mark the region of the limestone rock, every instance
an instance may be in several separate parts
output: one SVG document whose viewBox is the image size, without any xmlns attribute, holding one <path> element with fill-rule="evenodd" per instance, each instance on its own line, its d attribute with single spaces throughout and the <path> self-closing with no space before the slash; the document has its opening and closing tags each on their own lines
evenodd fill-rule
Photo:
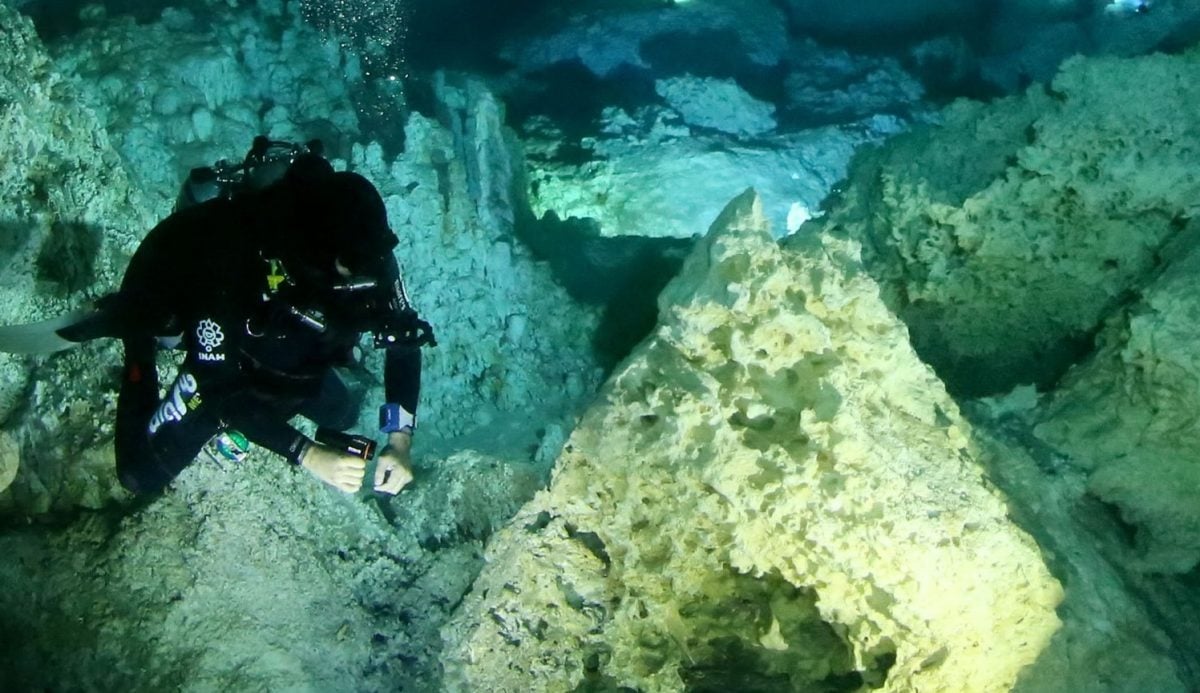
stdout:
<svg viewBox="0 0 1200 693">
<path fill-rule="evenodd" d="M 343 149 L 358 131 L 358 120 L 349 87 L 360 80 L 351 55 L 333 40 L 302 21 L 300 3 L 289 3 L 285 12 L 276 12 L 266 3 L 191 22 L 187 13 L 167 12 L 159 22 L 137 23 L 128 17 L 97 24 L 54 46 L 56 66 L 75 76 L 82 101 L 97 112 L 133 177 L 155 201 L 153 212 L 159 218 L 169 213 L 188 170 L 224 159 L 239 160 L 256 135 L 301 141 L 320 137 L 333 152 Z M 273 107 L 265 115 L 264 103 Z"/>
<path fill-rule="evenodd" d="M 466 448 L 426 466 L 419 474 L 420 479 L 395 505 L 398 514 L 393 523 L 412 533 L 425 545 L 444 545 L 485 538 L 509 520 L 544 484 L 542 471 L 522 459 L 501 459 Z"/>
<path fill-rule="evenodd" d="M 6 212 L 1 226 L 6 239 L 0 252 L 6 271 L 0 277 L 0 323 L 29 321 L 72 305 L 62 300 L 84 289 L 113 282 L 115 256 L 127 250 L 134 237 L 129 230 L 148 218 L 140 211 L 141 196 L 132 189 L 116 154 L 93 112 L 79 104 L 80 96 L 72 83 L 52 64 L 30 21 L 4 5 L 0 5 L 0 21 L 6 29 L 0 36 L 0 150 L 6 154 L 0 172 L 0 204 Z"/>
<path fill-rule="evenodd" d="M 82 307 L 88 299 L 114 286 L 140 232 L 148 227 L 145 198 L 132 184 L 95 113 L 85 106 L 76 87 L 52 62 L 29 21 L 0 2 L 0 134 L 0 209 L 4 209 L 0 225 L 0 265 L 0 324 L 19 324 L 46 320 Z M 106 373 L 92 361 L 68 378 L 70 356 L 39 360 L 0 353 L 0 416 L 12 430 L 20 429 L 25 450 L 18 474 L 0 500 L 0 507 L 33 510 L 94 498 L 99 490 L 69 481 L 83 478 L 78 460 L 79 450 L 93 443 L 99 423 L 93 418 L 66 416 L 67 395 L 95 384 Z M 90 389 L 86 395 L 102 401 L 106 388 Z"/>
<path fill-rule="evenodd" d="M 18 444 L 11 435 L 6 432 L 0 432 L 0 493 L 4 492 L 12 483 L 16 476 L 20 466 L 20 452 Z"/>
<path fill-rule="evenodd" d="M 734 80 L 721 80 L 710 78 L 695 78 L 690 76 L 659 79 L 655 86 L 656 92 L 668 102 L 674 110 L 680 113 L 686 123 L 693 126 L 709 128 L 734 135 L 748 136 L 763 135 L 775 129 L 774 106 L 769 103 L 757 100 L 740 88 Z"/>
<path fill-rule="evenodd" d="M 918 352 L 956 392 L 971 395 L 1005 392 L 1020 383 L 1050 384 L 1085 351 L 1105 315 L 1126 298 L 1143 275 L 1161 261 L 1160 247 L 1180 231 L 1200 195 L 1200 152 L 1190 145 L 1200 131 L 1191 115 L 1200 107 L 1200 51 L 1176 56 L 1157 55 L 1134 59 L 1080 59 L 1068 63 L 1048 91 L 1036 86 L 1022 96 L 987 105 L 962 101 L 946 110 L 944 123 L 898 137 L 854 166 L 845 196 L 831 210 L 827 227 L 862 240 L 866 262 L 883 287 L 890 304 L 909 326 Z"/>
<path fill-rule="evenodd" d="M 981 75 L 990 82 L 1012 90 L 1029 81 L 1050 81 L 1062 62 L 1075 55 L 1135 56 L 1193 44 L 1200 35 L 1200 7 L 1194 2 L 1125 0 L 1082 4 L 1065 2 L 1025 2 L 1005 3 L 991 19 L 991 52 L 981 60 Z M 1148 11 L 1134 11 L 1138 5 L 1147 5 Z"/>
<path fill-rule="evenodd" d="M 855 148 L 904 128 L 886 118 L 853 128 L 826 127 L 772 138 L 769 142 L 739 143 L 727 136 L 694 134 L 673 113 L 647 109 L 631 115 L 615 110 L 609 112 L 609 134 L 581 142 L 579 156 L 568 156 L 556 133 L 528 132 L 526 143 L 530 151 L 529 202 L 536 216 L 552 211 L 560 218 L 576 217 L 593 219 L 604 236 L 632 235 L 689 238 L 719 214 L 722 203 L 749 185 L 767 195 L 766 213 L 780 236 L 799 227 L 788 219 L 813 215 L 838 180 L 842 179 Z"/>
<path fill-rule="evenodd" d="M 1113 316 L 1099 336 L 1101 348 L 1093 358 L 1071 371 L 1039 417 L 1038 434 L 1090 470 L 1089 489 L 1095 496 L 1118 507 L 1124 520 L 1137 528 L 1140 571 L 1186 573 L 1200 561 L 1200 506 L 1194 500 L 1200 496 L 1200 432 L 1195 425 L 1200 393 L 1200 357 L 1195 349 L 1200 340 L 1200 293 L 1196 282 L 1200 272 L 1200 253 L 1193 251 L 1200 228 L 1194 222 L 1176 247 L 1181 256 L 1142 291 L 1142 300 Z"/>
<path fill-rule="evenodd" d="M 510 42 L 502 51 L 502 57 L 516 64 L 523 72 L 536 72 L 558 64 L 578 61 L 599 77 L 611 76 L 622 68 L 649 69 L 653 60 L 646 55 L 647 47 L 654 43 L 657 55 L 672 54 L 671 62 L 695 60 L 695 47 L 702 41 L 711 63 L 731 67 L 741 65 L 770 66 L 778 63 L 787 43 L 787 31 L 783 15 L 772 3 L 761 0 L 717 0 L 709 2 L 633 8 L 609 3 L 594 3 L 592 7 L 578 9 L 556 29 Z M 675 55 L 672 51 L 672 42 L 679 42 L 681 50 Z"/>
<path fill-rule="evenodd" d="M 436 663 L 426 643 L 466 588 L 478 558 L 472 545 L 450 546 L 435 556 L 425 555 L 411 536 L 385 524 L 372 504 L 359 503 L 325 486 L 304 471 L 257 456 L 225 472 L 212 463 L 189 468 L 169 492 L 132 512 L 83 513 L 80 520 L 64 527 L 39 524 L 11 529 L 0 535 L 0 547 L 8 558 L 0 568 L 0 613 L 9 632 L 21 632 L 0 657 L 0 686 L 5 690 L 80 689 L 288 690 L 435 690 Z M 393 665 L 402 656 L 406 666 Z"/>
<path fill-rule="evenodd" d="M 791 122 L 813 125 L 854 122 L 881 113 L 906 114 L 919 109 L 924 90 L 920 83 L 905 71 L 894 58 L 855 55 L 817 44 L 811 41 L 793 43 L 786 58 L 787 77 L 784 82 L 784 113 Z"/>
<path fill-rule="evenodd" d="M 527 437 L 556 424 L 570 427 L 582 403 L 603 378 L 588 341 L 598 320 L 595 310 L 572 301 L 544 264 L 535 262 L 529 250 L 515 238 L 514 225 L 524 164 L 504 122 L 503 107 L 481 81 L 461 75 L 441 75 L 436 78 L 437 118 L 414 113 L 406 125 L 407 151 L 402 155 L 388 158 L 379 144 L 354 145 L 347 165 L 375 182 L 383 195 L 391 224 L 399 239 L 396 254 L 416 308 L 435 328 L 440 346 L 425 351 L 420 411 L 422 438 L 443 441 L 488 430 L 488 439 L 508 442 L 514 427 L 524 430 Z M 371 370 L 382 373 L 382 352 L 370 350 Z M 382 383 L 369 399 L 382 402 Z M 516 447 L 538 446 L 537 439 L 524 441 Z M 362 426 L 371 426 L 371 411 L 366 411 Z M 537 330 L 522 327 L 536 321 Z"/>
<path fill-rule="evenodd" d="M 1059 624 L 1053 610 L 1062 594 L 1031 539 L 1009 521 L 1003 497 L 983 479 L 968 427 L 936 378 L 907 345 L 905 328 L 880 302 L 876 285 L 859 267 L 856 245 L 824 236 L 788 252 L 772 242 L 758 197 L 750 190 L 730 204 L 660 298 L 660 327 L 615 373 L 568 442 L 549 489 L 537 496 L 487 548 L 488 565 L 444 636 L 447 686 L 478 690 L 566 690 L 583 683 L 675 692 L 698 684 L 730 690 L 871 686 L 890 691 L 1008 691 L 1022 668 L 1034 661 Z"/>
<path fill-rule="evenodd" d="M 1087 470 L 1060 450 L 1036 440 L 1029 427 L 1039 417 L 1037 398 L 1030 398 L 1032 387 L 1002 398 L 991 398 L 966 405 L 989 477 L 1010 497 L 1010 515 L 1037 540 L 1052 570 L 1064 587 L 1064 600 L 1057 610 L 1063 625 L 1034 664 L 1022 671 L 1013 693 L 1064 691 L 1183 693 L 1196 690 L 1196 676 L 1200 669 L 1200 653 L 1191 647 L 1200 618 L 1200 597 L 1185 579 L 1141 573 L 1135 548 L 1128 542 L 1128 527 L 1088 493 Z"/>
</svg>

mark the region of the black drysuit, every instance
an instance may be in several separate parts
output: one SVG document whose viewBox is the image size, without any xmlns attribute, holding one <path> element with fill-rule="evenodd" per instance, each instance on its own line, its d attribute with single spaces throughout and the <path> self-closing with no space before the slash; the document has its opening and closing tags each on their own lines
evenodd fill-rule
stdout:
<svg viewBox="0 0 1200 693">
<path fill-rule="evenodd" d="M 280 266 L 297 269 L 299 261 L 330 265 L 308 283 L 334 282 L 332 257 L 342 257 L 334 243 L 314 255 L 300 245 L 324 242 L 339 230 L 321 228 L 338 209 L 314 209 L 313 195 L 278 183 L 273 190 L 233 200 L 213 200 L 171 215 L 149 233 L 132 258 L 119 292 L 102 303 L 124 341 L 125 366 L 118 404 L 115 444 L 119 479 L 130 490 L 140 493 L 161 490 L 190 463 L 213 436 L 227 427 L 295 463 L 308 439 L 287 422 L 300 413 L 320 424 L 342 430 L 354 424 L 358 409 L 331 367 L 347 363 L 362 333 L 417 319 L 408 305 L 354 305 L 355 298 L 314 303 L 324 328 L 319 330 L 289 310 L 294 306 L 275 292 Z M 387 348 L 384 377 L 386 402 L 399 405 L 408 416 L 415 415 L 420 384 L 421 355 L 417 345 L 402 342 Z M 398 296 L 404 297 L 381 202 L 371 186 L 368 196 L 373 207 L 371 235 L 387 234 L 381 246 L 377 237 L 358 245 L 370 248 L 372 279 L 393 283 Z M 187 355 L 175 382 L 161 402 L 155 360 L 159 336 L 180 335 Z"/>
</svg>

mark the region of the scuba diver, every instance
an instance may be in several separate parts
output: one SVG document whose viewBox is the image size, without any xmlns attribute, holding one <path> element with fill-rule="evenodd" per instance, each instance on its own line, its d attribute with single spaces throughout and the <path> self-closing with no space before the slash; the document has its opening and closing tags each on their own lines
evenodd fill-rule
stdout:
<svg viewBox="0 0 1200 693">
<path fill-rule="evenodd" d="M 201 181 L 217 186 L 207 193 L 196 186 L 198 169 L 194 170 L 176 211 L 151 230 L 133 255 L 118 291 L 99 300 L 95 312 L 43 323 L 42 348 L 47 341 L 45 326 L 54 327 L 50 340 L 57 349 L 98 337 L 120 337 L 124 345 L 124 367 L 117 408 L 115 443 L 118 478 L 127 489 L 139 494 L 159 492 L 203 451 L 218 459 L 241 460 L 251 441 L 306 469 L 333 487 L 352 494 L 360 488 L 375 444 L 371 439 L 340 433 L 358 420 L 358 405 L 333 368 L 351 363 L 362 333 L 373 332 L 375 346 L 386 350 L 384 365 L 385 402 L 380 409 L 380 430 L 388 440 L 378 457 L 373 488 L 384 493 L 397 494 L 411 479 L 410 449 L 420 386 L 421 345 L 436 345 L 430 325 L 419 318 L 409 301 L 392 251 L 399 241 L 389 227 L 384 202 L 374 185 L 357 173 L 335 171 L 314 146 L 288 154 L 279 180 L 251 185 L 255 162 L 266 162 L 273 143 L 259 137 L 246 160 L 239 190 L 219 186 L 215 175 Z M 160 400 L 156 353 L 162 345 L 184 348 L 187 354 L 167 395 Z M 314 441 L 288 423 L 299 414 L 319 425 Z M 0 333 L 0 350 L 19 340 L 22 326 Z"/>
</svg>

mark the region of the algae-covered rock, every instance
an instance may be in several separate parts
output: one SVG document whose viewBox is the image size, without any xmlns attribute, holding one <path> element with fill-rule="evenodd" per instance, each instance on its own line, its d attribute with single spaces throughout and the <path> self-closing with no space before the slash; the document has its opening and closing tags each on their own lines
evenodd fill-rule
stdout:
<svg viewBox="0 0 1200 693">
<path fill-rule="evenodd" d="M 1092 359 L 1071 371 L 1039 417 L 1038 435 L 1067 453 L 1090 471 L 1089 489 L 1095 496 L 1118 507 L 1124 520 L 1137 528 L 1140 569 L 1158 572 L 1186 573 L 1200 561 L 1200 446 L 1200 431 L 1195 424 L 1200 402 L 1200 286 L 1200 253 L 1193 250 L 1199 228 L 1193 225 L 1178 248 L 1177 259 L 1141 291 L 1143 299 L 1113 316 L 1099 336 L 1101 347 Z"/>
<path fill-rule="evenodd" d="M 1200 654 L 1192 646 L 1200 613 L 1200 595 L 1182 579 L 1139 573 L 1134 550 L 1128 541 L 1128 528 L 1087 491 L 1087 471 L 1052 446 L 1041 443 L 1029 431 L 1029 420 L 1036 421 L 1039 408 L 1031 387 L 1002 398 L 991 398 L 966 405 L 989 477 L 1009 496 L 1011 517 L 1037 540 L 1054 574 L 1064 587 L 1064 598 L 1056 611 L 1063 623 L 1035 663 L 1023 670 L 1012 693 L 1043 693 L 1054 691 L 1113 693 L 1132 691 L 1179 693 L 1197 690 L 1196 678 L 1200 670 Z"/>
<path fill-rule="evenodd" d="M 114 282 L 114 266 L 133 241 L 132 233 L 144 219 L 138 208 L 139 195 L 131 188 L 116 154 L 94 115 L 81 105 L 75 87 L 54 68 L 30 21 L 5 4 L 0 5 L 0 123 L 0 266 L 0 324 L 30 322 L 68 311 L 87 288 Z M 0 419 L 7 419 L 23 401 L 31 370 L 27 358 L 0 353 Z"/>
<path fill-rule="evenodd" d="M 1003 497 L 983 479 L 966 424 L 934 375 L 913 354 L 904 328 L 879 299 L 877 286 L 860 268 L 855 244 L 823 237 L 784 252 L 771 240 L 757 195 L 749 191 L 731 203 L 660 298 L 660 327 L 616 371 L 565 447 L 550 489 L 538 495 L 487 548 L 487 569 L 444 634 L 446 683 L 460 689 L 511 691 L 623 685 L 646 691 L 720 687 L 726 690 L 855 690 L 864 684 L 892 691 L 1006 691 L 1059 627 L 1054 611 L 1061 594 L 1032 540 L 1009 521 Z"/>
<path fill-rule="evenodd" d="M 1049 88 L 1035 86 L 1023 95 L 988 105 L 962 101 L 946 110 L 943 122 L 897 138 L 855 166 L 844 198 L 832 207 L 827 228 L 862 240 L 865 260 L 882 285 L 889 303 L 910 326 L 915 347 L 956 392 L 972 395 L 1005 392 L 1018 383 L 1050 384 L 1091 347 L 1091 337 L 1108 312 L 1125 300 L 1147 271 L 1163 260 L 1158 249 L 1181 229 L 1200 199 L 1200 151 L 1191 145 L 1200 134 L 1200 126 L 1192 116 L 1200 106 L 1200 51 L 1174 56 L 1156 55 L 1133 59 L 1079 59 L 1068 62 Z"/>
<path fill-rule="evenodd" d="M 4 491 L 11 485 L 17 474 L 20 464 L 20 452 L 18 444 L 11 435 L 6 432 L 0 431 L 0 492 Z"/>
<path fill-rule="evenodd" d="M 330 488 L 302 470 L 256 453 L 238 466 L 223 470 L 211 461 L 188 468 L 165 495 L 120 508 L 82 514 L 71 524 L 10 526 L 1 536 L 0 589 L 0 686 L 1 690 L 358 691 L 437 690 L 436 634 L 450 607 L 461 599 L 480 563 L 478 542 L 450 542 L 435 552 L 422 551 L 412 528 L 389 526 L 374 506 Z"/>
</svg>

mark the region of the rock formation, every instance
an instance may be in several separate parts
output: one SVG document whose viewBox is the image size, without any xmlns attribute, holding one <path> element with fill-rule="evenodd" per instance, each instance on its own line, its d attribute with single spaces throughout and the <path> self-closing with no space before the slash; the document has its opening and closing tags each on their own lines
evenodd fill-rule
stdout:
<svg viewBox="0 0 1200 693">
<path fill-rule="evenodd" d="M 363 172 L 382 189 L 410 292 L 442 343 L 427 353 L 414 484 L 398 497 L 345 496 L 257 451 L 235 468 L 197 462 L 162 497 L 133 501 L 115 484 L 111 443 L 117 346 L 100 341 L 48 359 L 0 359 L 0 689 L 615 691 L 1056 691 L 1185 693 L 1200 689 L 1198 450 L 1197 272 L 1199 52 L 1178 50 L 1198 9 L 1160 0 L 1150 15 L 1105 16 L 1099 3 L 1017 0 L 997 9 L 987 48 L 956 30 L 967 6 L 711 0 L 706 2 L 525 4 L 544 13 L 480 32 L 505 49 L 485 78 L 418 67 L 405 76 L 415 98 L 393 111 L 362 113 L 397 95 L 369 66 L 398 62 L 391 0 L 327 25 L 361 29 L 351 40 L 306 25 L 299 1 L 137 3 L 138 20 L 94 4 L 46 53 L 28 21 L 0 0 L 0 310 L 5 324 L 57 316 L 112 288 L 141 235 L 168 210 L 187 168 L 242 154 L 252 134 L 327 139 L 337 167 Z M 1174 55 L 1073 60 L 1053 83 L 988 103 L 958 102 L 936 115 L 926 97 L 985 90 L 1056 70 L 1063 50 L 1115 50 L 1164 44 Z M 355 386 L 367 396 L 358 430 L 372 431 L 379 356 L 367 349 Z M 865 13 L 894 51 L 858 55 Z M 796 34 L 807 29 L 848 43 L 837 51 Z M 609 337 L 608 363 L 596 360 L 597 337 Z M 474 0 L 438 1 L 448 17 Z"/>
<path fill-rule="evenodd" d="M 892 691 L 1004 691 L 1035 660 L 1059 625 L 1053 610 L 1062 594 L 1031 538 L 1009 521 L 1003 497 L 985 481 L 967 425 L 933 373 L 911 352 L 904 327 L 881 303 L 876 285 L 860 267 L 854 243 L 814 237 L 783 251 L 772 241 L 758 197 L 750 190 L 729 205 L 660 298 L 659 328 L 616 371 L 565 447 L 550 488 L 536 497 L 488 546 L 488 566 L 445 631 L 447 686 L 475 690 L 564 690 L 599 681 L 649 691 L 710 687 L 731 690 L 855 689 L 864 684 Z"/>
<path fill-rule="evenodd" d="M 1072 61 L 1047 89 L 1037 85 L 1024 94 L 992 105 L 961 101 L 945 111 L 944 122 L 906 134 L 855 164 L 843 197 L 831 206 L 828 228 L 862 240 L 867 264 L 880 282 L 889 304 L 910 327 L 916 349 L 956 393 L 973 396 L 1006 392 L 1016 384 L 1034 382 L 1046 388 L 1090 348 L 1091 336 L 1161 260 L 1161 247 L 1181 231 L 1200 197 L 1200 152 L 1189 145 L 1198 132 L 1190 114 L 1200 107 L 1200 84 L 1190 77 L 1200 68 L 1200 51 L 1180 56 L 1158 55 L 1126 60 L 1108 58 Z"/>
<path fill-rule="evenodd" d="M 1200 228 L 1193 222 L 1170 249 L 1171 264 L 1140 291 L 1142 299 L 1111 316 L 1097 339 L 1101 348 L 1089 361 L 1072 370 L 1035 419 L 1038 436 L 1070 455 L 1089 475 L 1089 491 L 1097 497 L 1118 507 L 1124 520 L 1137 529 L 1138 571 L 1186 573 L 1200 563 L 1200 472 L 1200 433 L 1195 424 L 1200 394 L 1200 299 L 1197 292 L 1197 278 L 1200 274 L 1200 254 L 1195 251 Z"/>
</svg>

